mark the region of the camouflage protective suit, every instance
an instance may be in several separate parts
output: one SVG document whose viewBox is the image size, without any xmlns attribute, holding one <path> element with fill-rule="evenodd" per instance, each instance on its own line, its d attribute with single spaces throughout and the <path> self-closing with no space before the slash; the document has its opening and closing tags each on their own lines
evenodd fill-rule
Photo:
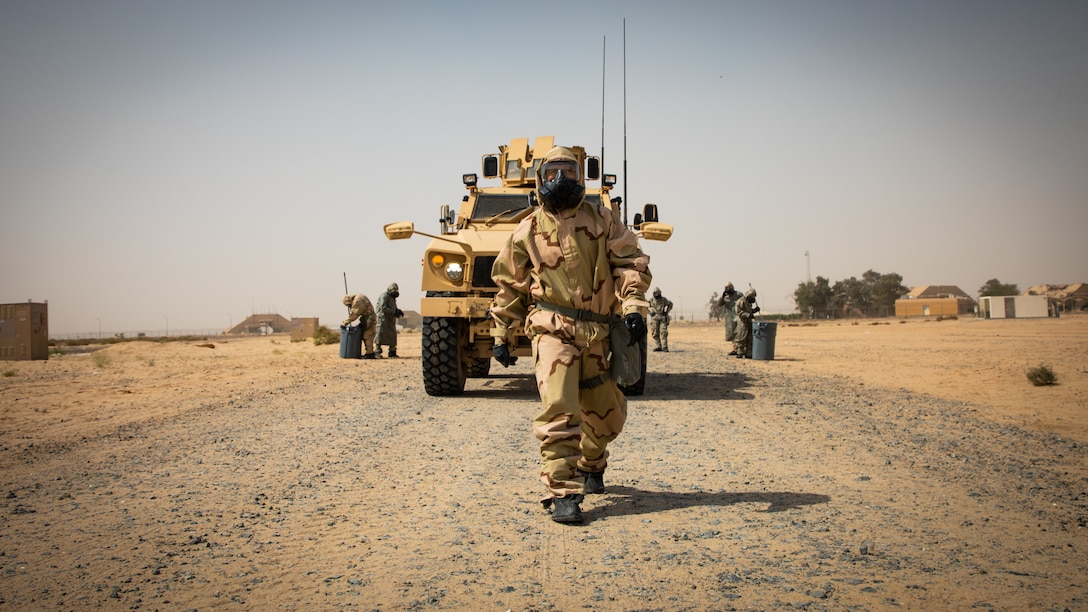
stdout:
<svg viewBox="0 0 1088 612">
<path fill-rule="evenodd" d="M 673 308 L 673 303 L 662 295 L 659 290 L 655 290 L 649 303 L 650 325 L 650 330 L 653 338 L 656 344 L 655 351 L 668 351 L 668 328 L 670 320 L 670 313 Z"/>
<path fill-rule="evenodd" d="M 365 354 L 373 354 L 377 320 L 374 308 L 369 299 L 362 293 L 352 295 L 348 295 L 343 298 L 343 303 L 350 307 L 348 318 L 343 321 L 341 325 L 346 327 L 355 321 L 360 320 L 359 326 L 363 329 L 363 342 L 365 346 Z"/>
<path fill-rule="evenodd" d="M 722 309 L 725 325 L 725 336 L 726 342 L 734 342 L 737 328 L 737 316 L 735 310 L 735 304 L 744 296 L 729 285 L 723 292 L 722 296 L 718 299 L 718 304 Z"/>
<path fill-rule="evenodd" d="M 644 295 L 651 279 L 648 256 L 642 253 L 636 237 L 608 208 L 584 199 L 574 207 L 554 212 L 540 206 L 522 220 L 496 258 L 491 274 L 499 289 L 490 311 L 496 323 L 491 333 L 498 342 L 511 343 L 515 326 L 523 325 L 532 340 L 537 385 L 543 408 L 534 420 L 534 436 L 541 441 L 541 479 L 552 498 L 583 494 L 585 477 L 581 472 L 602 472 L 607 465 L 607 445 L 619 435 L 626 420 L 626 398 L 609 375 L 609 324 L 591 320 L 577 319 L 540 307 L 541 303 L 607 316 L 622 311 L 623 315 L 642 311 L 648 305 Z M 544 161 L 574 154 L 558 146 L 545 155 Z"/>
<path fill-rule="evenodd" d="M 399 295 L 399 288 L 396 283 L 392 283 L 387 288 L 378 298 L 377 307 L 378 320 L 377 353 L 381 354 L 381 346 L 387 346 L 389 357 L 396 357 L 397 340 L 396 319 L 403 315 L 397 305 L 396 299 Z"/>
<path fill-rule="evenodd" d="M 734 348 L 737 356 L 750 359 L 752 355 L 752 319 L 758 308 L 755 303 L 756 293 L 754 289 L 749 289 L 740 300 L 736 302 L 734 309 L 739 320 L 734 341 Z"/>
</svg>

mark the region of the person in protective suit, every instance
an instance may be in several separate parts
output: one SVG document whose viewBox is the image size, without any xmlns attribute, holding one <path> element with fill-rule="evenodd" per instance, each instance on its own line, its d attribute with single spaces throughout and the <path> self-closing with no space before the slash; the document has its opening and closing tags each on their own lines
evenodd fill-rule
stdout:
<svg viewBox="0 0 1088 612">
<path fill-rule="evenodd" d="M 499 288 L 490 311 L 496 323 L 492 331 L 495 359 L 506 367 L 516 360 L 509 348 L 515 326 L 523 326 L 532 343 L 536 378 L 543 409 L 534 419 L 533 432 L 542 445 L 540 477 L 549 494 L 542 502 L 551 512 L 551 520 L 562 523 L 580 523 L 584 520 L 580 506 L 585 494 L 603 493 L 609 443 L 619 435 L 626 420 L 626 399 L 609 373 L 609 329 L 616 312 L 622 313 L 622 323 L 629 329 L 631 346 L 645 337 L 645 293 L 651 280 L 648 257 L 641 251 L 636 236 L 603 205 L 583 198 L 586 191 L 579 161 L 571 150 L 557 146 L 544 155 L 536 173 L 536 197 L 539 204 L 515 229 L 493 264 L 492 277 Z"/>
<path fill-rule="evenodd" d="M 388 348 L 388 358 L 397 358 L 397 337 L 396 320 L 404 316 L 403 312 L 398 308 L 396 300 L 399 295 L 399 288 L 397 283 L 391 283 L 378 299 L 377 311 L 379 320 L 378 329 L 376 356 L 381 357 L 383 344 Z"/>
<path fill-rule="evenodd" d="M 660 288 L 655 288 L 653 292 L 649 307 L 650 321 L 650 328 L 656 345 L 653 350 L 656 352 L 668 352 L 668 328 L 670 320 L 670 313 L 673 307 L 673 303 L 662 295 Z"/>
<path fill-rule="evenodd" d="M 350 295 L 345 295 L 342 301 L 344 305 L 349 307 L 348 318 L 341 323 L 342 327 L 347 327 L 358 320 L 357 325 L 363 329 L 362 339 L 366 350 L 360 358 L 365 359 L 376 359 L 373 342 L 375 338 L 377 317 L 373 306 L 369 299 L 362 293 Z"/>
<path fill-rule="evenodd" d="M 735 309 L 736 302 L 744 297 L 740 292 L 736 291 L 732 283 L 726 282 L 721 296 L 718 300 L 718 304 L 722 309 L 725 325 L 725 338 L 727 343 L 733 343 L 736 337 L 737 323 L 737 317 Z M 736 355 L 736 347 L 727 355 Z"/>
<path fill-rule="evenodd" d="M 751 287 L 735 305 L 735 313 L 739 319 L 734 344 L 734 351 L 737 358 L 752 358 L 752 320 L 754 315 L 761 310 L 756 303 L 756 290 Z"/>
</svg>

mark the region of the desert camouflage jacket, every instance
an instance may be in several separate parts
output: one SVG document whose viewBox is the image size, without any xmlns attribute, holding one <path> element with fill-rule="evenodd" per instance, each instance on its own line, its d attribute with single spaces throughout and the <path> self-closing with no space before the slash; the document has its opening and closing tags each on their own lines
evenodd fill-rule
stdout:
<svg viewBox="0 0 1088 612">
<path fill-rule="evenodd" d="M 608 325 L 589 321 L 578 321 L 554 312 L 534 308 L 534 303 L 540 302 L 607 315 L 641 312 L 648 306 L 645 293 L 651 281 L 648 256 L 641 251 L 636 236 L 604 206 L 584 200 L 580 205 L 572 209 L 554 213 L 538 208 L 518 225 L 493 264 L 492 276 L 499 289 L 490 310 L 496 324 L 491 333 L 497 339 L 512 340 L 511 329 L 524 323 L 528 336 L 551 333 L 570 343 L 585 346 L 603 340 L 608 335 Z"/>
<path fill-rule="evenodd" d="M 365 328 L 370 326 L 376 322 L 374 308 L 369 299 L 362 293 L 354 295 L 348 316 L 341 325 L 346 326 L 360 318 L 364 320 L 359 324 Z"/>
<path fill-rule="evenodd" d="M 674 306 L 671 301 L 663 296 L 659 297 L 651 298 L 649 305 L 649 310 L 651 318 L 660 318 L 667 319 Z"/>
</svg>

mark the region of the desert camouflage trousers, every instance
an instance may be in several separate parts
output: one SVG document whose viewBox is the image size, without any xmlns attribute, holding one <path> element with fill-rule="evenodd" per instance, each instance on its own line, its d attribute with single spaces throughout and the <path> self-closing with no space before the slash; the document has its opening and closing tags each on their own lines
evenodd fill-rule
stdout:
<svg viewBox="0 0 1088 612">
<path fill-rule="evenodd" d="M 534 435 L 541 443 L 541 479 L 550 494 L 557 497 L 584 492 L 584 478 L 577 470 L 594 472 L 603 470 L 607 464 L 607 445 L 620 434 L 626 419 L 626 399 L 608 373 L 607 342 L 598 342 L 583 349 L 567 343 L 550 334 L 540 334 L 533 339 L 536 379 L 544 410 L 534 419 Z"/>
<path fill-rule="evenodd" d="M 650 328 L 652 336 L 656 344 L 656 348 L 661 349 L 661 348 L 668 349 L 668 333 L 669 319 L 666 317 L 660 317 L 652 316 L 650 320 Z"/>
<path fill-rule="evenodd" d="M 363 354 L 374 353 L 374 342 L 376 335 L 376 316 L 373 314 L 362 315 L 359 326 L 363 328 L 362 335 L 362 340 L 365 350 Z"/>
<path fill-rule="evenodd" d="M 752 319 L 748 319 L 740 318 L 737 323 L 736 332 L 733 344 L 738 355 L 742 355 L 747 358 L 752 357 Z"/>
</svg>

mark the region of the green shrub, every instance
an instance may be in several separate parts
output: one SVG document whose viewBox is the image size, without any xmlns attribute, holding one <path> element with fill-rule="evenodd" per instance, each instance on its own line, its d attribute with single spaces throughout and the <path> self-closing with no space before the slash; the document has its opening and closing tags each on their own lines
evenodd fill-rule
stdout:
<svg viewBox="0 0 1088 612">
<path fill-rule="evenodd" d="M 1057 383 L 1057 377 L 1050 367 L 1045 365 L 1041 365 L 1037 367 L 1029 369 L 1026 374 L 1029 381 L 1035 386 L 1040 386 L 1053 385 Z"/>
<path fill-rule="evenodd" d="M 340 341 L 340 337 L 338 332 L 334 332 L 326 326 L 322 325 L 315 332 L 313 336 L 313 341 L 316 346 L 331 344 L 338 344 Z"/>
<path fill-rule="evenodd" d="M 3 376 L 6 377 L 11 377 L 15 376 L 16 372 L 14 369 L 8 369 L 3 372 Z"/>
</svg>

